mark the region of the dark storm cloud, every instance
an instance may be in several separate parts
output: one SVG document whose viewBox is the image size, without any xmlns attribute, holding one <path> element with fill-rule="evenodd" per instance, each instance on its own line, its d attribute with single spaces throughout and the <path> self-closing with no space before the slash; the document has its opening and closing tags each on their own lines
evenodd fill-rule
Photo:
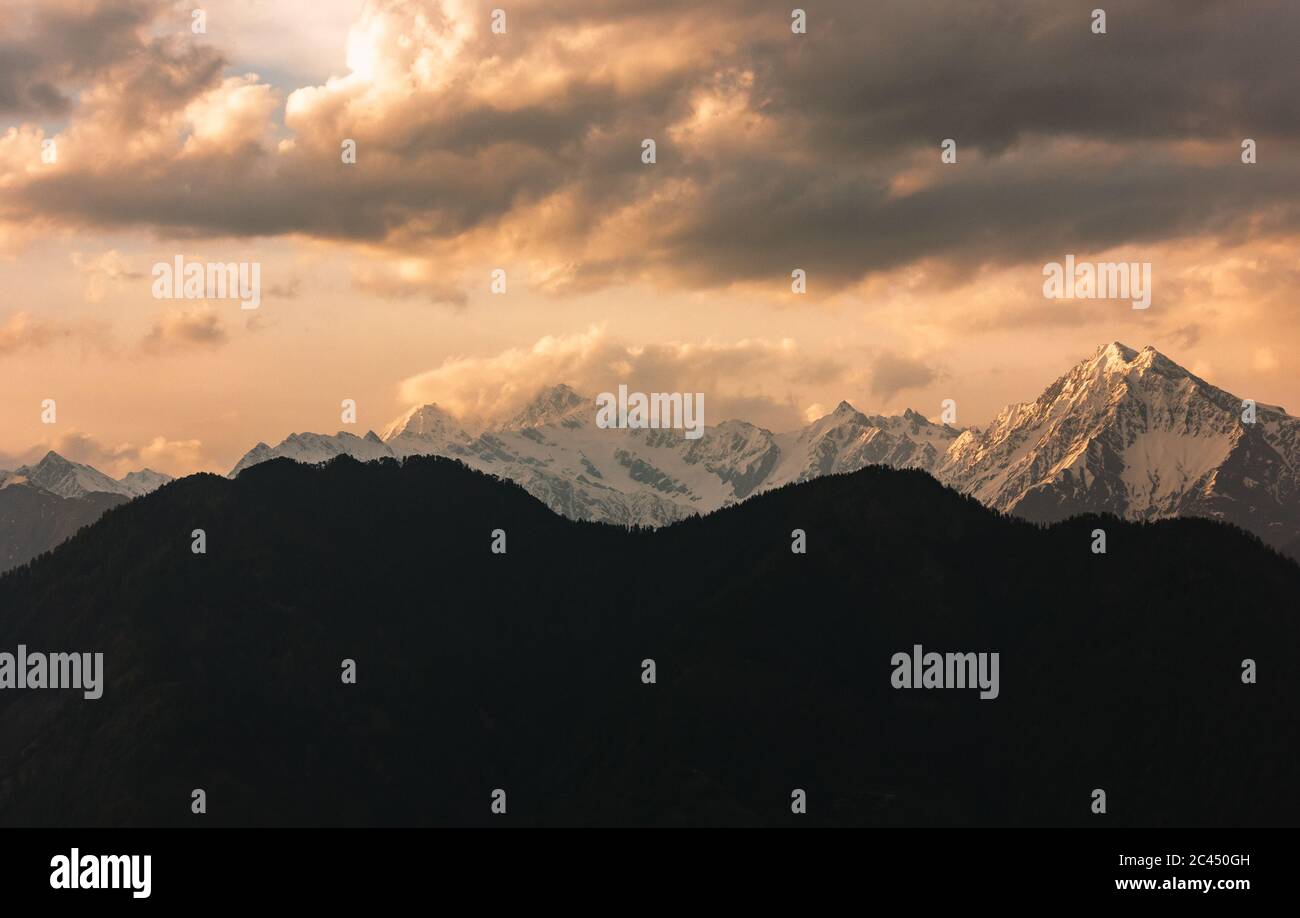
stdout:
<svg viewBox="0 0 1300 918">
<path fill-rule="evenodd" d="M 958 138 L 962 146 L 998 151 L 1032 135 L 1080 136 L 1120 142 L 1266 136 L 1294 138 L 1300 129 L 1300 97 L 1293 91 L 1300 73 L 1295 49 L 1300 42 L 1300 8 L 1287 0 L 1243 4 L 1193 0 L 1151 0 L 1102 5 L 1089 0 L 998 0 L 918 3 L 889 1 L 875 5 L 844 3 L 812 9 L 808 44 L 768 40 L 750 51 L 769 105 L 821 143 L 865 151 L 934 145 L 944 137 Z M 1106 6 L 1107 33 L 1090 32 L 1091 10 Z"/>
<path fill-rule="evenodd" d="M 1152 243 L 1200 233 L 1246 237 L 1253 233 L 1300 230 L 1300 164 L 1290 163 L 1254 171 L 1235 165 L 1204 167 L 1169 162 L 1156 154 L 1135 151 L 1117 166 L 1103 166 L 1067 156 L 1049 157 L 1031 164 L 994 162 L 904 197 L 890 198 L 879 177 L 843 170 L 834 173 L 815 166 L 799 169 L 781 163 L 753 162 L 703 188 L 682 223 L 657 241 L 671 260 L 694 263 L 695 283 L 708 286 L 710 278 L 751 279 L 788 273 L 786 266 L 802 266 L 817 278 L 843 284 L 871 271 L 890 269 L 930 255 L 972 263 L 999 263 L 1060 258 L 1065 252 L 1102 250 L 1118 243 Z M 1224 158 L 1236 161 L 1231 147 Z"/>
<path fill-rule="evenodd" d="M 95 2 L 48 1 L 34 4 L 7 3 L 0 38 L 0 114 L 30 117 L 62 117 L 70 112 L 79 88 L 127 69 L 137 68 L 134 78 L 138 81 L 136 96 L 139 100 L 160 99 L 188 88 L 173 84 L 177 73 L 174 57 L 205 59 L 210 76 L 220 69 L 220 56 L 187 41 L 180 47 L 176 37 L 149 37 L 145 29 L 167 14 L 169 5 L 158 0 L 99 0 Z M 187 24 L 177 21 L 177 28 Z"/>
<path fill-rule="evenodd" d="M 695 288 L 786 276 L 799 265 L 821 291 L 927 257 L 958 264 L 1011 263 L 1209 233 L 1230 241 L 1296 230 L 1299 214 L 1300 8 L 1290 2 L 1228 3 L 1154 0 L 1108 5 L 1107 35 L 1089 29 L 1093 2 L 1012 0 L 809 4 L 809 34 L 791 35 L 789 3 L 560 2 L 512 4 L 507 37 L 476 32 L 434 68 L 394 41 L 417 34 L 415 14 L 436 4 L 379 3 L 393 41 L 376 49 L 388 67 L 372 86 L 343 82 L 302 93 L 286 112 L 288 149 L 246 139 L 197 154 L 157 156 L 107 172 L 91 162 L 21 180 L 0 194 L 0 212 L 13 221 L 38 217 L 102 226 L 146 226 L 178 234 L 305 235 L 422 251 L 474 236 L 572 261 L 571 282 L 592 287 L 652 274 Z M 115 84 L 120 119 L 158 117 L 215 86 L 221 59 L 198 44 L 152 41 L 150 67 L 125 70 Z M 83 55 L 104 73 L 139 50 L 136 26 L 148 3 L 96 6 L 105 40 Z M 46 64 L 20 83 L 0 72 L 0 97 L 65 106 L 75 71 Z M 64 60 L 92 34 L 85 23 L 59 39 L 23 40 L 14 59 Z M 1260 164 L 1242 166 L 1239 143 L 1246 136 L 1260 142 Z M 344 136 L 358 140 L 358 165 L 341 165 L 337 146 Z M 939 141 L 951 137 L 958 143 L 958 164 L 939 165 Z M 640 142 L 650 136 L 659 144 L 655 166 L 640 163 Z M 429 48 L 442 54 L 445 34 L 436 32 Z M 490 3 L 473 13 L 486 25 Z"/>
</svg>

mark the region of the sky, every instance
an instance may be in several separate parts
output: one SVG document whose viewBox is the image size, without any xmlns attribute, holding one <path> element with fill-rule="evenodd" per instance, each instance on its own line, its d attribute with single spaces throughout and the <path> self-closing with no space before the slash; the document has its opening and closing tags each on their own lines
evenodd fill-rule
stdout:
<svg viewBox="0 0 1300 918">
<path fill-rule="evenodd" d="M 1230 3 L 1207 0 L 802 0 L 807 31 L 792 30 L 794 4 L 754 0 L 205 0 L 198 28 L 193 0 L 0 0 L 0 469 L 39 459 L 49 448 L 117 475 L 145 466 L 169 473 L 227 472 L 250 446 L 298 431 L 379 430 L 411 406 L 434 401 L 474 426 L 511 412 L 543 386 L 564 381 L 581 391 L 705 392 L 708 424 L 736 416 L 778 431 L 798 427 L 846 400 L 864 412 L 939 415 L 944 399 L 956 401 L 958 425 L 984 425 L 1008 404 L 1028 400 L 1107 341 L 1152 347 L 1225 390 L 1297 412 L 1300 286 L 1300 7 L 1291 0 Z M 1046 299 L 1044 264 L 1075 260 L 1151 264 L 1152 302 L 1144 311 L 1121 299 Z M 232 299 L 155 297 L 153 265 L 183 261 L 259 264 L 262 302 L 249 311 Z M 341 400 L 356 400 L 357 426 L 340 422 Z M 791 289 L 794 270 L 806 272 L 806 292 Z M 43 423 L 44 400 L 55 400 L 55 423 Z"/>
</svg>

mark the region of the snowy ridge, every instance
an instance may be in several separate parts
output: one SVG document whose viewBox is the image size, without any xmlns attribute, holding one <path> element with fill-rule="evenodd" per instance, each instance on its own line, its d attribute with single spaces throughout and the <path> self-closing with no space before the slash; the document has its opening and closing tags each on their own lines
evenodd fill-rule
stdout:
<svg viewBox="0 0 1300 918">
<path fill-rule="evenodd" d="M 1132 519 L 1203 515 L 1249 528 L 1274 546 L 1300 556 L 1300 421 L 1276 406 L 1258 404 L 1256 423 L 1243 423 L 1243 400 L 1200 379 L 1148 346 L 1140 351 L 1112 341 L 1053 382 L 1036 400 L 1008 406 L 985 428 L 963 430 L 932 422 L 911 409 L 898 416 L 868 416 L 846 402 L 801 429 L 777 434 L 739 419 L 723 421 L 692 442 L 673 430 L 614 430 L 595 427 L 595 402 L 566 385 L 549 386 L 513 418 L 473 436 L 450 415 L 434 404 L 416 407 L 375 436 L 294 434 L 274 448 L 259 443 L 230 474 L 279 455 L 314 463 L 343 453 L 361 459 L 433 454 L 457 458 L 473 468 L 514 480 L 557 512 L 569 517 L 628 525 L 658 526 L 732 504 L 768 489 L 873 465 L 920 469 L 990 507 L 1038 521 L 1052 521 L 1085 512 L 1109 512 Z"/>
<path fill-rule="evenodd" d="M 592 400 L 581 396 L 565 383 L 545 388 L 522 410 L 512 418 L 499 426 L 499 430 L 516 430 L 554 425 L 570 427 L 580 426 L 583 419 L 587 416 Z"/>
<path fill-rule="evenodd" d="M 333 436 L 310 433 L 292 434 L 273 449 L 264 443 L 259 443 L 245 455 L 230 473 L 231 478 L 247 467 L 276 458 L 284 457 L 307 464 L 322 462 L 340 455 L 347 455 L 362 461 L 366 461 L 393 456 L 393 451 L 372 430 L 363 437 L 340 431 Z"/>
<path fill-rule="evenodd" d="M 170 476 L 147 469 L 131 472 L 118 481 L 88 465 L 67 460 L 56 452 L 50 450 L 37 464 L 22 466 L 10 472 L 0 471 L 0 488 L 20 484 L 26 484 L 65 498 L 79 498 L 91 493 L 107 493 L 130 497 L 140 496 L 153 490 L 172 480 Z"/>
<path fill-rule="evenodd" d="M 767 489 L 837 471 L 850 471 L 875 462 L 932 469 L 958 430 L 932 423 L 912 411 L 898 418 L 867 417 L 847 403 L 800 431 L 779 435 L 743 421 L 730 420 L 706 429 L 701 439 L 689 440 L 678 430 L 601 429 L 595 425 L 595 401 L 562 384 L 546 388 L 512 418 L 475 436 L 466 433 L 449 414 L 432 404 L 415 408 L 385 428 L 382 444 L 395 459 L 411 455 L 439 455 L 457 458 L 471 467 L 514 480 L 559 513 L 569 517 L 628 525 L 658 526 L 723 507 Z M 295 434 L 273 448 L 260 443 L 232 469 L 232 476 L 253 464 L 281 456 L 312 463 L 343 453 L 361 459 L 385 455 L 376 443 L 362 456 L 346 435 Z"/>
</svg>

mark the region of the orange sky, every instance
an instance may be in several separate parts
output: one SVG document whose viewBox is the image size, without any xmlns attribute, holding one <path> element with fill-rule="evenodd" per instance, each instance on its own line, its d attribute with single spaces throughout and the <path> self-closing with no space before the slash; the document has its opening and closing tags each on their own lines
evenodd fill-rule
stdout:
<svg viewBox="0 0 1300 918">
<path fill-rule="evenodd" d="M 145 465 L 174 474 L 228 470 L 249 446 L 299 430 L 338 431 L 340 400 L 357 399 L 360 430 L 381 427 L 412 404 L 433 400 L 473 421 L 510 411 L 542 385 L 566 381 L 580 390 L 704 391 L 709 424 L 735 416 L 782 430 L 848 399 L 864 412 L 938 411 L 942 399 L 956 399 L 959 424 L 982 424 L 1007 403 L 1028 399 L 1104 341 L 1151 346 L 1230 392 L 1296 410 L 1300 397 L 1295 375 L 1300 173 L 1294 5 L 1261 1 L 1246 18 L 1154 0 L 1113 11 L 1105 36 L 1089 30 L 1090 3 L 927 4 L 826 2 L 810 8 L 808 34 L 790 32 L 788 4 L 527 1 L 508 5 L 506 34 L 490 32 L 492 2 L 212 2 L 203 33 L 192 32 L 189 5 L 153 0 L 6 2 L 0 70 L 0 469 L 55 449 L 116 474 Z M 1042 266 L 1070 254 L 1081 260 L 1151 262 L 1155 295 L 1148 311 L 1117 300 L 1045 300 Z M 262 304 L 154 298 L 151 268 L 175 259 L 261 264 Z M 940 162 L 940 140 L 957 139 L 957 163 Z M 808 293 L 791 293 L 792 269 L 808 271 Z M 1244 137 L 1257 140 L 1258 163 L 1240 162 Z M 41 424 L 41 401 L 57 401 L 58 423 Z M 343 140 L 357 141 L 357 163 L 341 162 Z M 642 162 L 643 139 L 656 140 L 657 162 Z M 491 293 L 493 270 L 505 270 L 506 293 Z"/>
</svg>

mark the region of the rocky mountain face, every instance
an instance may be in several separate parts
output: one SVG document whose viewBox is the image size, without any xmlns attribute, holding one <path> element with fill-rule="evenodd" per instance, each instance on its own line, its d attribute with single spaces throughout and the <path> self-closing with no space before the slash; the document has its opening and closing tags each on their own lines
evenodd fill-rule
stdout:
<svg viewBox="0 0 1300 918">
<path fill-rule="evenodd" d="M 1300 525 L 1300 420 L 1271 405 L 1256 405 L 1252 421 L 1241 398 L 1203 381 L 1150 347 L 1137 351 L 1116 342 L 1104 347 L 1049 386 L 1036 401 L 1009 406 L 985 429 L 966 431 L 952 443 L 934 474 L 942 481 L 996 509 L 1045 523 L 1085 512 L 1109 512 L 1134 521 L 1189 516 L 1226 520 L 1255 533 L 1270 545 L 1294 554 Z"/>
</svg>

